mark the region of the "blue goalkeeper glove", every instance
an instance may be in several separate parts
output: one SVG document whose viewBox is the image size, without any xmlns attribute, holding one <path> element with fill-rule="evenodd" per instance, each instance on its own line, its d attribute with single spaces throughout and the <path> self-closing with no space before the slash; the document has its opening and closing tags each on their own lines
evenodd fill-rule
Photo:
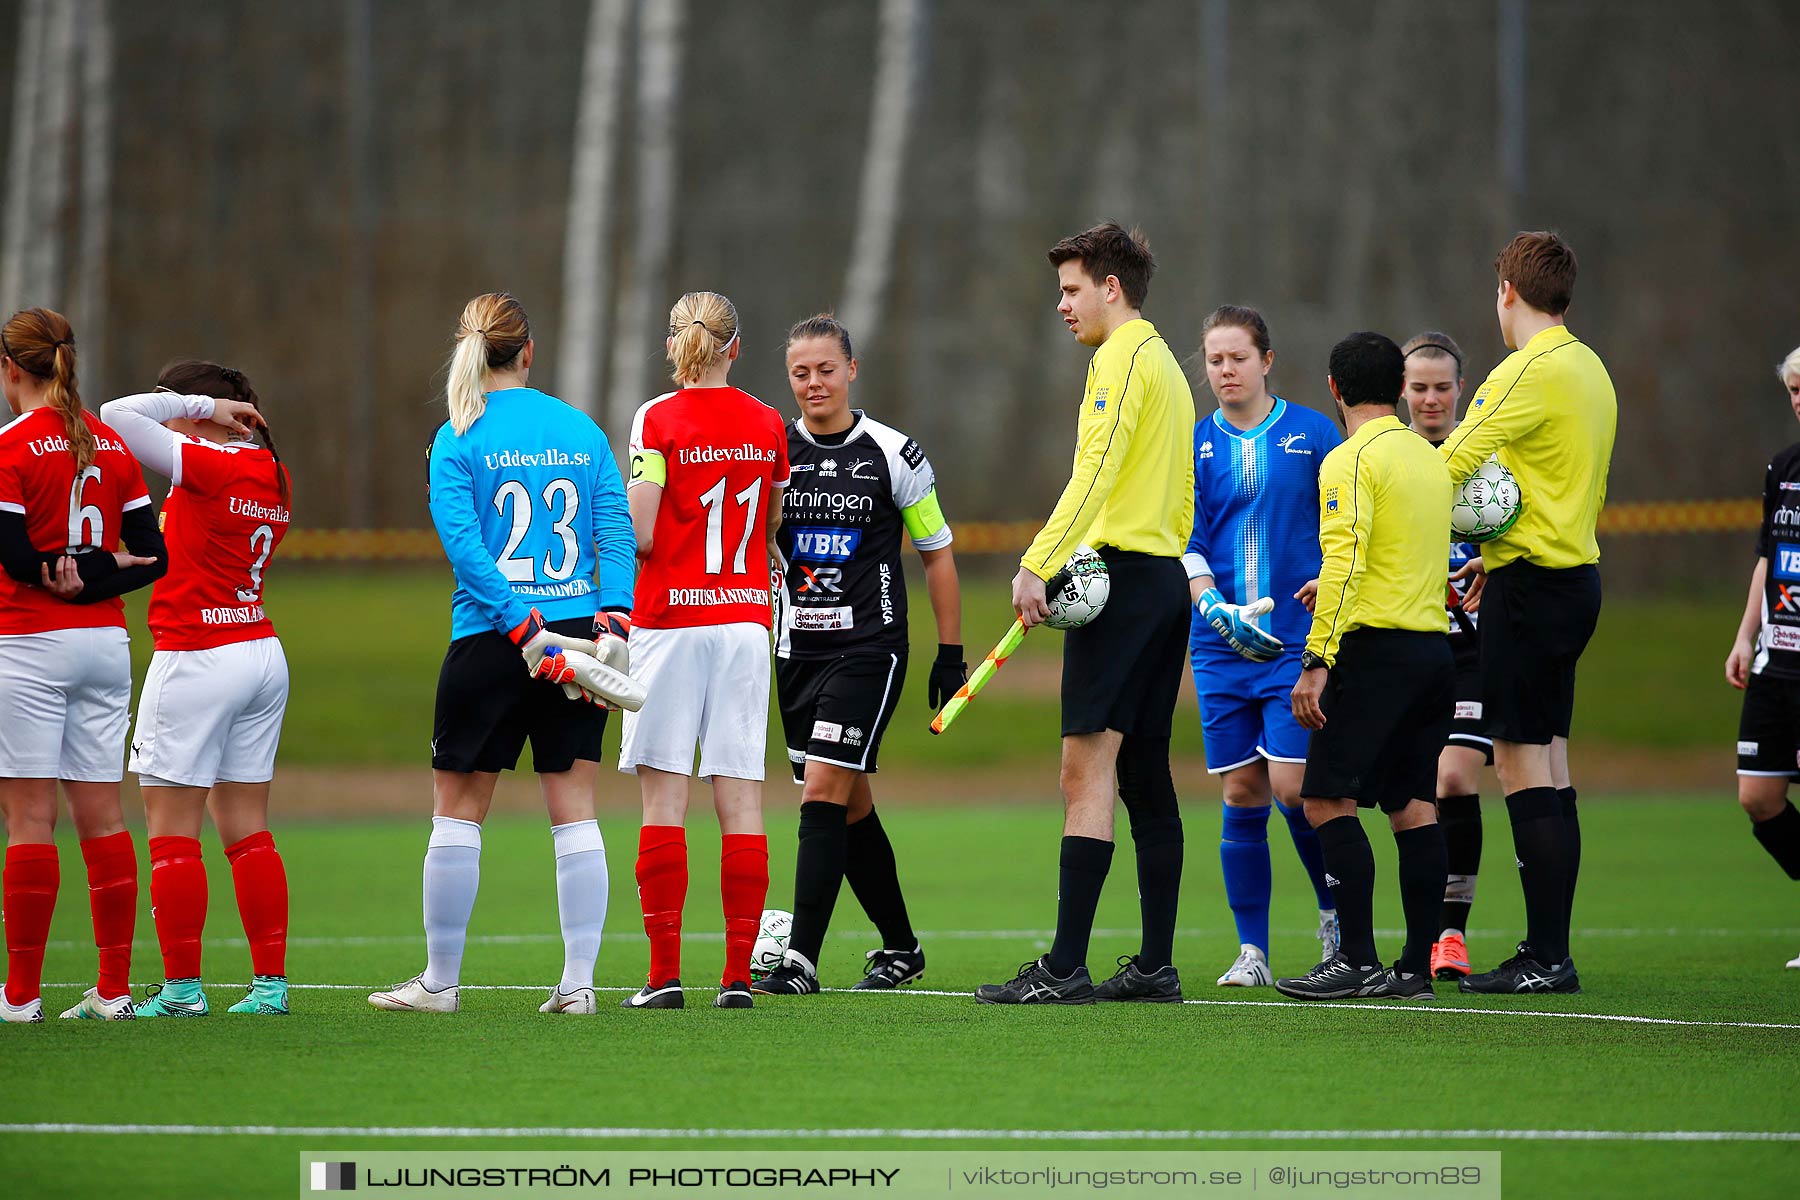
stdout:
<svg viewBox="0 0 1800 1200">
<path fill-rule="evenodd" d="M 1274 601 L 1265 597 L 1245 606 L 1228 603 L 1216 588 L 1208 588 L 1200 597 L 1197 606 L 1203 618 L 1238 654 L 1251 661 L 1260 662 L 1274 661 L 1284 650 L 1284 644 L 1254 624 L 1254 618 L 1272 612 Z"/>
</svg>

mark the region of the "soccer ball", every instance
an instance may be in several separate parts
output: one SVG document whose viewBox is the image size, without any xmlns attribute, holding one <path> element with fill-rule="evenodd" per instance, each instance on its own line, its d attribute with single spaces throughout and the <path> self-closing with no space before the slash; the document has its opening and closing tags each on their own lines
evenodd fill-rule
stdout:
<svg viewBox="0 0 1800 1200">
<path fill-rule="evenodd" d="M 1475 543 L 1487 542 L 1504 534 L 1515 524 L 1521 510 L 1520 490 L 1510 471 L 1495 458 L 1490 457 L 1460 487 L 1453 503 L 1450 522 L 1453 540 Z"/>
<path fill-rule="evenodd" d="M 791 934 L 792 914 L 783 910 L 765 909 L 761 916 L 758 939 L 754 945 L 751 957 L 751 973 L 753 981 L 761 979 L 782 964 Z"/>
<path fill-rule="evenodd" d="M 1044 623 L 1050 627 L 1062 630 L 1075 629 L 1092 621 L 1100 614 L 1110 596 L 1110 580 L 1105 563 L 1091 547 L 1082 544 L 1053 581 L 1062 584 L 1048 598 L 1049 615 Z"/>
</svg>

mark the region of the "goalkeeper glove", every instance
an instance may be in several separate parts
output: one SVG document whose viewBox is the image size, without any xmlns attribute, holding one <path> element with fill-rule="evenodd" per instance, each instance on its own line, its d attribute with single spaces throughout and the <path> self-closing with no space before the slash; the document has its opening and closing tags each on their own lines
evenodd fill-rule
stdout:
<svg viewBox="0 0 1800 1200">
<path fill-rule="evenodd" d="M 520 649 L 528 670 L 533 677 L 568 687 L 576 681 L 576 675 L 564 657 L 566 651 L 577 651 L 590 656 L 596 653 L 595 643 L 583 639 L 567 637 L 547 628 L 539 611 L 533 608 L 526 620 L 506 634 Z"/>
<path fill-rule="evenodd" d="M 622 708 L 635 712 L 642 708 L 647 695 L 643 685 L 624 672 L 613 667 L 581 649 L 570 648 L 562 651 L 560 656 L 570 673 L 569 680 L 563 681 L 564 691 L 573 699 L 582 699 L 606 708 Z M 571 695 L 570 688 L 578 689 Z"/>
<path fill-rule="evenodd" d="M 1236 652 L 1250 661 L 1263 662 L 1273 661 L 1284 651 L 1283 643 L 1254 624 L 1254 618 L 1272 612 L 1273 600 L 1263 598 L 1246 605 L 1229 604 L 1216 588 L 1207 588 L 1196 604 L 1202 617 Z"/>
<path fill-rule="evenodd" d="M 611 609 L 596 613 L 594 621 L 594 658 L 622 673 L 629 673 L 629 656 L 628 641 L 632 627 L 631 613 L 621 609 Z"/>
<path fill-rule="evenodd" d="M 928 679 L 928 701 L 933 711 L 937 711 L 954 696 L 967 680 L 967 666 L 963 658 L 964 648 L 958 644 L 939 644 L 936 660 L 931 667 Z"/>
</svg>

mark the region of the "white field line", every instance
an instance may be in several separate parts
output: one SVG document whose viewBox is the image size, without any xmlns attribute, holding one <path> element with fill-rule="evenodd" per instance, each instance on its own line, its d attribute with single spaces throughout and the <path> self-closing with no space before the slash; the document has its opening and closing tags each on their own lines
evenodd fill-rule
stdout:
<svg viewBox="0 0 1800 1200">
<path fill-rule="evenodd" d="M 1572 932 L 1575 938 L 1702 937 L 1754 937 L 1800 939 L 1800 927 L 1746 928 L 1623 927 L 1578 929 Z M 383 935 L 300 936 L 288 938 L 289 948 L 317 948 L 422 944 L 423 932 Z M 917 932 L 920 941 L 961 940 L 1047 941 L 1054 936 L 1054 929 L 961 929 Z M 469 935 L 469 945 L 552 945 L 562 943 L 559 933 Z M 1220 927 L 1179 929 L 1174 935 L 1187 938 L 1235 936 L 1235 930 Z M 723 931 L 684 931 L 683 942 L 723 943 Z M 637 930 L 608 930 L 604 936 L 608 941 L 645 942 L 648 936 Z M 47 942 L 49 949 L 76 950 L 91 948 L 93 942 L 83 939 L 58 939 Z M 1092 931 L 1093 938 L 1137 937 L 1140 931 L 1134 928 L 1102 928 Z M 206 946 L 240 948 L 249 945 L 244 937 L 206 937 Z M 832 931 L 833 938 L 866 939 L 879 936 L 874 930 L 846 929 Z M 1298 926 L 1273 930 L 1279 935 L 1296 936 L 1314 934 L 1314 928 Z M 1376 929 L 1377 937 L 1390 938 L 1406 936 L 1403 928 Z"/>
<path fill-rule="evenodd" d="M 1418 1014 L 1431 1015 L 1452 1014 L 1497 1017 L 1526 1017 L 1593 1021 L 1637 1025 L 1747 1029 L 1800 1030 L 1800 1023 L 1756 1022 L 1666 1018 L 1620 1014 L 1449 1006 L 1423 1001 L 1305 1003 L 1285 1000 L 1227 1000 L 1183 999 L 1183 1006 L 1242 1007 L 1273 1007 L 1290 1012 Z M 880 991 L 825 987 L 823 993 L 878 997 L 901 996 L 973 1000 L 972 992 L 906 988 Z M 373 992 L 388 989 L 393 984 L 289 983 L 290 990 L 327 990 Z M 468 985 L 460 985 L 467 991 L 547 992 L 549 985 Z M 630 986 L 595 986 L 596 993 L 631 993 L 638 989 Z M 43 983 L 43 988 L 80 989 L 89 985 L 79 983 Z M 249 988 L 249 983 L 218 982 L 207 986 L 217 989 Z M 686 989 L 700 993 L 712 991 L 712 987 L 696 986 Z M 142 988 L 150 985 L 139 983 L 131 986 Z"/>
<path fill-rule="evenodd" d="M 915 1141 L 1143 1141 L 1166 1142 L 1255 1141 L 1539 1141 L 1723 1143 L 1738 1142 L 1800 1142 L 1800 1132 L 1749 1130 L 1449 1129 L 1201 1130 L 1143 1129 L 1093 1130 L 914 1128 L 846 1128 L 766 1129 L 625 1127 L 330 1126 L 61 1123 L 0 1123 L 0 1134 L 56 1134 L 251 1137 L 515 1139 L 532 1138 L 683 1140 L 880 1139 Z"/>
</svg>

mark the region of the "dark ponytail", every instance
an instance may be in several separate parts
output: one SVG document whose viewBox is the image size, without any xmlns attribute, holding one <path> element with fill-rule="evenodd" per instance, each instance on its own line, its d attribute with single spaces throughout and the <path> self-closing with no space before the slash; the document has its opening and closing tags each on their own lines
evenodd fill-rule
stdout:
<svg viewBox="0 0 1800 1200">
<path fill-rule="evenodd" d="M 249 403 L 261 413 L 259 397 L 244 374 L 235 368 L 208 361 L 186 359 L 173 362 L 164 367 L 157 380 L 157 387 L 179 394 L 188 395 L 203 395 Z M 288 471 L 281 462 L 271 430 L 265 422 L 258 430 L 261 445 L 269 451 L 274 461 L 274 481 L 283 507 L 291 505 L 291 483 Z"/>
</svg>

